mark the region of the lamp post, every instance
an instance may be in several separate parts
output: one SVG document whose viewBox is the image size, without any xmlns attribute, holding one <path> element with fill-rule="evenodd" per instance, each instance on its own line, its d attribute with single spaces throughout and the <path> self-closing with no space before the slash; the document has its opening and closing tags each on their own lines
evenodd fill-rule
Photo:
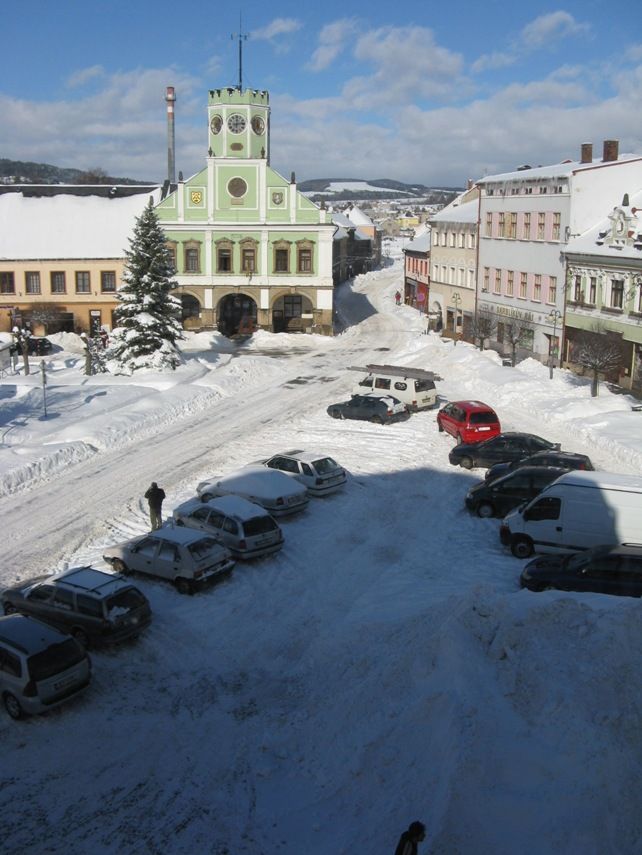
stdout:
<svg viewBox="0 0 642 855">
<path fill-rule="evenodd" d="M 454 346 L 456 346 L 458 333 L 458 326 L 459 308 L 462 300 L 461 295 L 457 292 L 452 293 L 452 300 L 455 306 L 454 327 Z"/>
<path fill-rule="evenodd" d="M 553 371 L 555 359 L 555 351 L 557 347 L 557 341 L 556 330 L 558 321 L 562 318 L 563 314 L 559 309 L 553 309 L 549 314 L 548 318 L 553 324 L 553 335 L 550 343 L 549 352 L 549 379 L 553 379 Z"/>
</svg>

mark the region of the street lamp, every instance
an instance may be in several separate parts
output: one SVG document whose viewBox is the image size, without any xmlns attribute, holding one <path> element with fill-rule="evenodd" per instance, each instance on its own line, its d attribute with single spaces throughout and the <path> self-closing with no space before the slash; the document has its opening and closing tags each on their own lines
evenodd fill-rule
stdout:
<svg viewBox="0 0 642 855">
<path fill-rule="evenodd" d="M 555 350 L 557 346 L 557 342 L 556 329 L 558 321 L 560 321 L 563 315 L 561 311 L 557 309 L 553 309 L 549 314 L 548 318 L 553 324 L 553 334 L 549 348 L 549 379 L 553 379 L 553 371 L 555 359 Z"/>
<path fill-rule="evenodd" d="M 456 346 L 458 333 L 458 323 L 459 309 L 462 300 L 461 295 L 457 292 L 452 293 L 452 300 L 455 306 L 454 327 L 454 346 Z"/>
</svg>

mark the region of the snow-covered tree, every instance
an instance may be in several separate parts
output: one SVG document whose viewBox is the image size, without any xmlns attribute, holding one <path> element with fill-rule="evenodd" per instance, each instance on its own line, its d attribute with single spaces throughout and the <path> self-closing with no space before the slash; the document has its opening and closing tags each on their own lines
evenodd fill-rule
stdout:
<svg viewBox="0 0 642 855">
<path fill-rule="evenodd" d="M 25 376 L 30 374 L 29 355 L 29 339 L 32 335 L 28 329 L 21 328 L 14 326 L 12 330 L 14 345 L 22 356 Z"/>
<path fill-rule="evenodd" d="M 126 256 L 123 284 L 117 293 L 118 306 L 116 313 L 118 326 L 112 331 L 107 355 L 107 368 L 113 373 L 130 373 L 141 368 L 150 368 L 160 371 L 169 368 L 173 369 L 182 361 L 175 342 L 183 336 L 181 324 L 181 303 L 169 291 L 177 285 L 172 279 L 174 271 L 173 260 L 151 201 L 137 220 Z"/>
</svg>

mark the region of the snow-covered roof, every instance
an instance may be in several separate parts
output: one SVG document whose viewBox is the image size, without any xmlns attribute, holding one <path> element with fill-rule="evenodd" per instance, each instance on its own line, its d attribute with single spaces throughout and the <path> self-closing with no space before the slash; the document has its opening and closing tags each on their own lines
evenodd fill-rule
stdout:
<svg viewBox="0 0 642 855">
<path fill-rule="evenodd" d="M 469 224 L 477 222 L 478 210 L 478 204 L 477 199 L 457 205 L 452 203 L 430 218 L 430 223 L 454 223 Z"/>
<path fill-rule="evenodd" d="M 580 235 L 569 240 L 565 250 L 565 254 L 578 254 L 593 255 L 621 259 L 633 259 L 642 260 L 642 190 L 630 197 L 628 205 L 619 205 L 614 208 L 607 217 Z M 624 230 L 622 234 L 613 233 L 613 222 L 622 219 Z"/>
<path fill-rule="evenodd" d="M 431 246 L 431 235 L 430 231 L 425 231 L 407 244 L 404 248 L 404 252 L 426 252 L 430 250 Z"/>
<path fill-rule="evenodd" d="M 530 167 L 506 173 L 487 176 L 477 181 L 477 185 L 482 185 L 508 181 L 521 181 L 533 179 L 559 178 L 561 179 L 570 177 L 574 173 L 602 166 L 609 166 L 626 161 L 641 160 L 640 155 L 632 154 L 623 154 L 613 161 L 604 161 L 598 158 L 586 163 L 576 161 L 567 161 L 557 164 L 546 166 Z"/>
<path fill-rule="evenodd" d="M 346 210 L 346 214 L 350 221 L 355 225 L 360 226 L 364 225 L 369 226 L 374 226 L 373 222 L 361 209 L 356 206 L 353 206 Z"/>
<path fill-rule="evenodd" d="M 151 194 L 147 187 L 144 192 L 123 197 L 79 196 L 62 192 L 51 197 L 37 197 L 18 192 L 0 194 L 0 258 L 15 260 L 25 259 L 122 258 L 129 244 L 136 218 L 141 215 L 151 196 L 155 205 L 160 201 L 161 189 L 157 187 Z"/>
</svg>

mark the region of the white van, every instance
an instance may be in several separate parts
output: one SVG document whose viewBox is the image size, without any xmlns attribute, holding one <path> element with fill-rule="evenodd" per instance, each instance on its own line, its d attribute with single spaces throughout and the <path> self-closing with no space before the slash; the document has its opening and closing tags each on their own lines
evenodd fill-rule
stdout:
<svg viewBox="0 0 642 855">
<path fill-rule="evenodd" d="M 516 557 L 526 558 L 534 552 L 549 553 L 568 553 L 579 552 L 598 545 L 642 544 L 642 477 L 593 471 L 570 471 L 561 476 L 527 504 L 509 513 L 503 521 L 500 531 L 500 538 L 503 544 L 509 546 Z"/>
<path fill-rule="evenodd" d="M 416 411 L 435 407 L 437 403 L 435 380 L 442 379 L 432 372 L 409 367 L 386 365 L 368 365 L 364 368 L 354 368 L 350 370 L 360 370 L 369 372 L 353 387 L 353 394 L 366 394 L 391 395 L 406 405 L 409 410 Z"/>
</svg>

